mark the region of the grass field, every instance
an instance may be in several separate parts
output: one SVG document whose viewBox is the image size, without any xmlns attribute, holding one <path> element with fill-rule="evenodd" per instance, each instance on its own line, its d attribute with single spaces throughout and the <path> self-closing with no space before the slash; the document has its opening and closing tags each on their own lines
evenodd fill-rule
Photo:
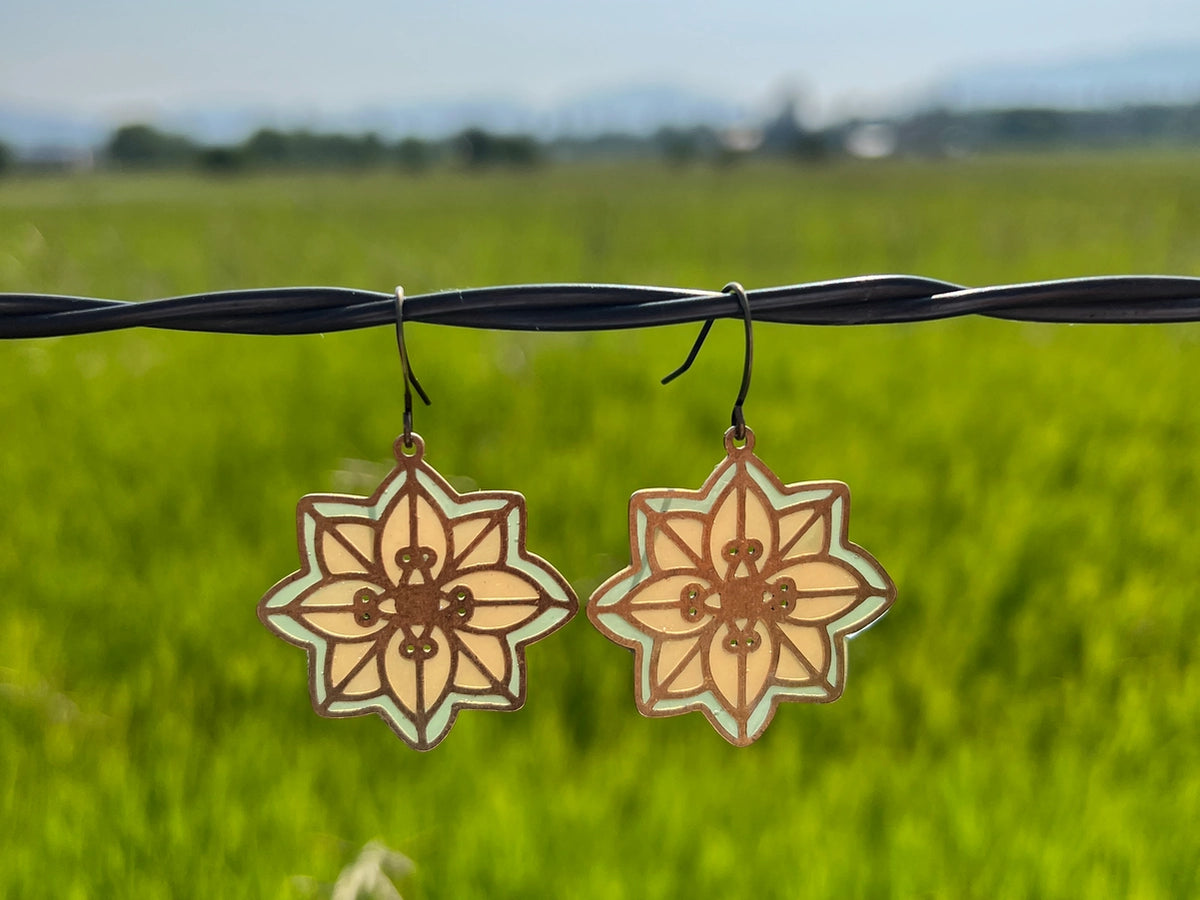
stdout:
<svg viewBox="0 0 1200 900">
<path fill-rule="evenodd" d="M 633 707 L 631 655 L 595 634 L 583 616 L 529 652 L 529 702 L 518 714 L 464 712 L 444 743 L 428 755 L 409 751 L 377 717 L 328 721 L 311 712 L 302 652 L 267 633 L 254 614 L 261 593 L 297 566 L 293 508 L 304 492 L 370 489 L 400 428 L 401 373 L 390 331 L 270 338 L 132 332 L 0 345 L 0 897 L 303 897 L 306 881 L 329 882 L 373 838 L 414 860 L 404 897 L 1180 897 L 1200 895 L 1200 655 L 1200 326 L 1064 327 L 966 321 L 837 330 L 759 325 L 748 416 L 762 457 L 785 481 L 840 478 L 854 491 L 850 536 L 888 568 L 900 591 L 889 616 L 851 644 L 847 693 L 833 706 L 785 705 L 753 748 L 729 747 L 699 715 L 643 720 Z M 732 278 L 753 287 L 864 273 L 908 272 L 974 284 L 1127 272 L 1200 275 L 1200 164 L 1193 155 L 674 171 L 655 168 L 555 170 L 534 174 L 261 178 L 209 182 L 180 177 L 0 181 L 0 288 L 137 299 L 211 289 L 299 283 L 423 290 L 532 281 L 591 280 L 718 288 Z M 530 548 L 560 568 L 582 597 L 628 561 L 627 497 L 642 486 L 698 487 L 717 461 L 742 358 L 738 325 L 723 324 L 688 375 L 665 389 L 656 382 L 686 354 L 694 328 L 569 336 L 478 333 L 411 325 L 408 345 L 435 406 L 416 413 L 431 463 L 447 476 L 527 494 Z"/>
</svg>

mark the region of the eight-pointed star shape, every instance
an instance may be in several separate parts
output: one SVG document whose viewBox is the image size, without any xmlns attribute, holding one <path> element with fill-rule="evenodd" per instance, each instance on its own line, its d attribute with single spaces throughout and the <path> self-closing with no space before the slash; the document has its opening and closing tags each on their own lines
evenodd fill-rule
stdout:
<svg viewBox="0 0 1200 900">
<path fill-rule="evenodd" d="M 666 489 L 635 492 L 630 503 L 631 565 L 602 584 L 588 601 L 588 617 L 610 640 L 634 650 L 636 701 L 646 716 L 668 716 L 699 708 L 728 742 L 745 747 L 761 735 L 781 701 L 828 702 L 841 696 L 846 674 L 846 638 L 870 625 L 886 611 L 895 597 L 895 585 L 871 555 L 847 540 L 849 491 L 841 482 L 814 482 L 785 485 L 753 454 L 754 436 L 747 428 L 745 446 L 735 446 L 732 428 L 725 437 L 727 456 L 698 491 Z"/>
<path fill-rule="evenodd" d="M 311 699 L 318 714 L 335 717 L 378 713 L 401 738 L 416 749 L 429 750 L 446 736 L 460 708 L 518 709 L 525 702 L 525 646 L 564 625 L 577 610 L 577 599 L 568 584 L 547 562 L 525 551 L 525 498 L 514 492 L 476 492 L 460 495 L 424 461 L 420 436 L 413 435 L 410 453 L 396 441 L 396 467 L 370 498 L 310 494 L 299 501 L 297 519 L 302 568 L 275 585 L 259 603 L 259 619 L 283 639 L 308 649 Z"/>
</svg>

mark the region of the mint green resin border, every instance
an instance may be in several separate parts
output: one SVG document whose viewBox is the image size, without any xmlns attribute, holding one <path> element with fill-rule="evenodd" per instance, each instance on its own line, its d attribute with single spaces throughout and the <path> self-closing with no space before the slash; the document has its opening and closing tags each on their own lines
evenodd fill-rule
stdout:
<svg viewBox="0 0 1200 900">
<path fill-rule="evenodd" d="M 551 631 L 570 615 L 570 600 L 554 579 L 544 579 L 544 571 L 520 555 L 520 508 L 513 507 L 507 521 L 508 540 L 504 562 L 527 575 L 553 599 L 565 605 L 546 610 L 521 628 L 508 633 L 505 637 L 509 652 L 515 655 L 521 642 Z M 326 689 L 323 676 L 312 679 L 317 702 L 332 713 L 349 714 L 373 711 L 382 715 L 413 743 L 422 741 L 414 723 L 387 694 L 358 701 L 335 701 L 326 705 Z M 378 523 L 383 512 L 407 483 L 407 471 L 396 475 L 373 505 L 365 508 L 360 504 L 346 501 L 354 499 L 313 501 L 312 508 L 322 516 L 334 518 L 351 517 Z M 323 579 L 316 556 L 316 519 L 306 514 L 303 525 L 303 542 L 309 574 L 272 596 L 265 605 L 269 609 L 286 606 Z M 502 695 L 464 695 L 450 691 L 429 720 L 426 741 L 434 740 L 448 729 L 456 703 L 467 702 L 472 708 L 509 707 L 511 699 Z M 415 470 L 418 484 L 430 494 L 441 509 L 452 512 L 451 518 L 499 510 L 509 501 L 503 498 L 484 498 L 463 503 L 454 500 L 418 466 Z M 329 642 L 306 628 L 290 616 L 268 615 L 273 627 L 314 653 L 316 672 L 324 674 Z M 513 696 L 520 694 L 520 668 L 514 664 L 507 687 Z"/>
<path fill-rule="evenodd" d="M 830 685 L 837 690 L 840 657 L 839 638 L 847 639 L 862 630 L 855 627 L 859 622 L 870 622 L 887 603 L 887 587 L 878 568 L 840 543 L 844 531 L 846 503 L 841 496 L 831 503 L 830 556 L 847 563 L 880 593 L 867 596 L 858 606 L 826 626 L 831 636 Z M 782 494 L 767 471 L 759 464 L 737 463 L 730 465 L 702 499 L 671 497 L 647 498 L 642 502 L 657 513 L 683 510 L 709 514 L 716 499 L 733 478 L 738 465 L 744 465 L 753 482 L 764 492 L 774 509 L 827 499 L 834 493 L 827 488 L 792 494 Z M 653 639 L 624 618 L 612 613 L 598 613 L 598 620 L 615 633 L 640 645 L 642 661 L 639 684 L 639 701 L 645 706 L 651 693 L 651 667 Z M 645 513 L 640 510 L 635 513 L 638 553 L 642 564 L 639 570 L 611 587 L 595 600 L 596 609 L 612 606 L 651 576 L 647 540 L 648 522 Z M 753 735 L 760 731 L 771 714 L 777 699 L 824 699 L 827 691 L 816 685 L 791 687 L 773 684 L 767 689 L 747 720 L 747 734 Z M 701 704 L 729 736 L 739 738 L 737 723 L 711 691 L 707 690 L 695 696 L 660 700 L 649 707 L 656 712 L 681 713 Z"/>
</svg>

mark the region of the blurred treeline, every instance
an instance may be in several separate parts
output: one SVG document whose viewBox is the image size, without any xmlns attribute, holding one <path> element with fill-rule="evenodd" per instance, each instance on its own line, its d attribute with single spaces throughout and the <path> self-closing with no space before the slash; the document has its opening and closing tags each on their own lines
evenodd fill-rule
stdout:
<svg viewBox="0 0 1200 900">
<path fill-rule="evenodd" d="M 707 126 L 661 129 L 649 135 L 614 133 L 585 137 L 540 138 L 530 134 L 501 134 L 474 127 L 441 139 L 410 137 L 390 141 L 375 133 L 349 134 L 263 128 L 236 144 L 210 145 L 145 124 L 129 124 L 116 129 L 98 150 L 81 164 L 119 170 L 195 168 L 215 173 L 278 169 L 359 169 L 393 167 L 417 173 L 434 166 L 476 168 L 500 166 L 531 168 L 545 163 L 602 160 L 658 159 L 677 165 L 696 163 L 726 164 L 757 156 L 819 162 L 846 156 L 955 157 L 993 152 L 1143 148 L 1150 146 L 1200 148 L 1200 102 L 1186 105 L 1143 105 L 1104 110 L 1011 109 L 954 111 L 932 110 L 892 119 L 854 119 L 816 129 L 803 126 L 790 104 L 762 126 L 719 129 Z M 80 160 L 72 158 L 24 158 L 0 141 L 0 175 L 18 169 L 78 167 Z"/>
</svg>

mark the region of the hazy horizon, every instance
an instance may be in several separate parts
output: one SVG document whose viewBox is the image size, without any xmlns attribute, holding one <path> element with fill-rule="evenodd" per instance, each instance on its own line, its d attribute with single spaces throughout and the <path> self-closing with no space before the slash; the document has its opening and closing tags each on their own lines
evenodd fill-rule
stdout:
<svg viewBox="0 0 1200 900">
<path fill-rule="evenodd" d="M 367 0 L 340 7 L 335 15 L 313 0 L 243 4 L 218 0 L 204 6 L 163 7 L 146 0 L 119 0 L 101 7 L 75 0 L 43 4 L 12 0 L 0 10 L 0 105 L 108 121 L 158 118 L 183 109 L 304 110 L 317 117 L 377 106 L 481 100 L 548 109 L 573 98 L 633 85 L 671 85 L 714 100 L 760 110 L 790 91 L 804 96 L 810 115 L 822 119 L 879 109 L 918 95 L 955 73 L 1007 65 L 1046 67 L 1061 61 L 1108 57 L 1150 46 L 1200 45 L 1200 9 L 1185 0 L 1150 0 L 1137 6 L 1112 0 L 1023 0 L 995 10 L 937 0 L 916 0 L 902 8 L 880 9 L 860 0 L 831 7 L 761 0 L 681 11 L 677 4 L 623 0 L 588 8 L 531 0 L 498 6 L 477 0 L 434 9 Z"/>
</svg>

